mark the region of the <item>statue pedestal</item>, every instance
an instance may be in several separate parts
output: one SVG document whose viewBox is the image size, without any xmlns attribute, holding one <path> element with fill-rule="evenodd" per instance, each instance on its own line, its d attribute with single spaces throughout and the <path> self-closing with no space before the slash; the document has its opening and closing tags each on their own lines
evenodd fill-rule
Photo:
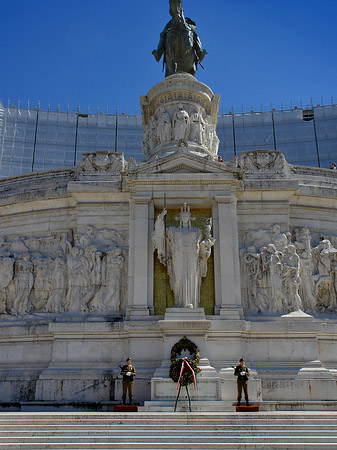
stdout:
<svg viewBox="0 0 337 450">
<path fill-rule="evenodd" d="M 141 103 L 144 133 L 143 152 L 147 160 L 156 160 L 186 150 L 192 154 L 217 160 L 219 141 L 216 130 L 220 100 L 220 96 L 214 94 L 208 86 L 198 81 L 194 76 L 184 72 L 171 75 L 153 87 L 146 96 L 141 96 Z"/>
<path fill-rule="evenodd" d="M 174 409 L 175 402 L 178 392 L 177 387 L 177 383 L 173 382 L 169 376 L 171 352 L 172 347 L 185 336 L 195 344 L 200 349 L 200 360 L 199 367 L 203 370 L 197 376 L 197 381 L 198 389 L 194 390 L 193 384 L 189 386 L 189 391 L 192 403 L 192 411 L 219 411 L 230 410 L 232 400 L 224 403 L 221 399 L 221 380 L 219 375 L 209 361 L 206 354 L 206 344 L 207 334 L 211 326 L 211 321 L 207 320 L 203 308 L 190 309 L 188 308 L 169 308 L 166 312 L 164 320 L 159 321 L 159 325 L 163 332 L 164 346 L 164 358 L 161 365 L 156 371 L 151 381 L 151 401 L 144 404 L 143 411 L 170 411 Z M 182 387 L 178 404 L 177 411 L 183 411 L 188 410 L 188 405 L 186 389 Z M 180 356 L 190 356 L 188 351 Z"/>
</svg>

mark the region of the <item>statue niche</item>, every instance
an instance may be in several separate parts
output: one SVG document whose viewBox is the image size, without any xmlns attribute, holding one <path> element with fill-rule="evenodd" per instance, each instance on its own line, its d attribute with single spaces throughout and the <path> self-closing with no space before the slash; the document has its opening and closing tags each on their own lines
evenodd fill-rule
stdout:
<svg viewBox="0 0 337 450">
<path fill-rule="evenodd" d="M 159 214 L 155 223 L 155 229 L 152 236 L 153 244 L 153 248 L 157 250 L 158 257 L 161 263 L 167 266 L 167 272 L 169 276 L 171 289 L 174 295 L 175 307 L 188 308 L 197 308 L 200 304 L 200 295 L 201 279 L 207 275 L 207 261 L 211 254 L 211 250 L 216 240 L 211 235 L 212 219 L 206 219 L 204 225 L 204 231 L 197 227 L 192 227 L 192 221 L 195 220 L 191 216 L 189 207 L 185 204 L 181 208 L 180 215 L 175 219 L 180 221 L 179 227 L 170 226 L 166 228 L 164 219 L 167 213 L 166 208 Z"/>
</svg>

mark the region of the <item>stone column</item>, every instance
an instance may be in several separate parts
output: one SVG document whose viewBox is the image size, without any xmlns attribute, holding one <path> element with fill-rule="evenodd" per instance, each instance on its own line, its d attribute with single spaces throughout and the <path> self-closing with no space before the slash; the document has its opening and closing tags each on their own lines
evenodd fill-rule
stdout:
<svg viewBox="0 0 337 450">
<path fill-rule="evenodd" d="M 215 197 L 216 203 L 213 213 L 215 217 L 214 235 L 217 240 L 215 248 L 215 277 L 216 305 L 215 312 L 227 319 L 240 319 L 244 316 L 241 301 L 240 269 L 237 219 L 237 201 L 231 192 L 227 196 L 219 196 Z"/>
<path fill-rule="evenodd" d="M 150 275 L 149 258 L 149 249 L 151 246 L 149 224 L 151 196 L 138 196 L 131 199 L 130 212 L 129 261 L 129 277 L 127 318 L 132 320 L 138 317 L 148 316 L 150 311 L 148 303 L 153 294 L 150 290 L 149 275 Z"/>
</svg>

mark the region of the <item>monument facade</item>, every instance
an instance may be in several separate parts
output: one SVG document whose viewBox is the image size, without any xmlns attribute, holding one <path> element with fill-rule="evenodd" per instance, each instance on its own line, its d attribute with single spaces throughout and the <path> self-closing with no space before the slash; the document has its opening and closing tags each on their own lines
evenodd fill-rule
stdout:
<svg viewBox="0 0 337 450">
<path fill-rule="evenodd" d="M 87 152 L 76 167 L 4 179 L 0 181 L 0 368 L 0 408 L 66 407 L 72 404 L 94 403 L 96 408 L 108 409 L 123 396 L 119 364 L 131 355 L 137 370 L 133 399 L 143 404 L 144 410 L 172 410 L 176 394 L 176 385 L 169 376 L 173 348 L 185 338 L 197 348 L 198 390 L 191 392 L 195 410 L 220 411 L 230 409 L 237 396 L 232 366 L 243 355 L 251 371 L 250 402 L 261 402 L 261 409 L 327 409 L 336 407 L 337 351 L 337 171 L 289 165 L 281 152 L 274 150 L 247 151 L 227 162 L 217 162 L 218 142 L 216 126 L 220 98 L 191 74 L 175 71 L 141 98 L 144 132 L 144 162 L 125 160 L 123 153 Z M 183 18 L 180 2 L 171 1 L 171 12 Z"/>
</svg>

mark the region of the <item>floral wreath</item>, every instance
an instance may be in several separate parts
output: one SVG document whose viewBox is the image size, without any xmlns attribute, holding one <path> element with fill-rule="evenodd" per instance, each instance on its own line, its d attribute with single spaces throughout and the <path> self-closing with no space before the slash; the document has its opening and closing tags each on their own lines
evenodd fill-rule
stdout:
<svg viewBox="0 0 337 450">
<path fill-rule="evenodd" d="M 173 346 L 171 350 L 171 362 L 169 375 L 172 380 L 176 382 L 182 386 L 187 386 L 194 383 L 195 385 L 195 375 L 201 372 L 201 368 L 198 366 L 200 359 L 200 352 L 197 346 L 192 342 L 184 336 L 184 338 L 182 339 Z M 190 354 L 194 356 L 195 359 L 189 358 L 185 358 L 181 357 L 181 354 L 184 349 L 184 351 L 188 350 Z"/>
</svg>

